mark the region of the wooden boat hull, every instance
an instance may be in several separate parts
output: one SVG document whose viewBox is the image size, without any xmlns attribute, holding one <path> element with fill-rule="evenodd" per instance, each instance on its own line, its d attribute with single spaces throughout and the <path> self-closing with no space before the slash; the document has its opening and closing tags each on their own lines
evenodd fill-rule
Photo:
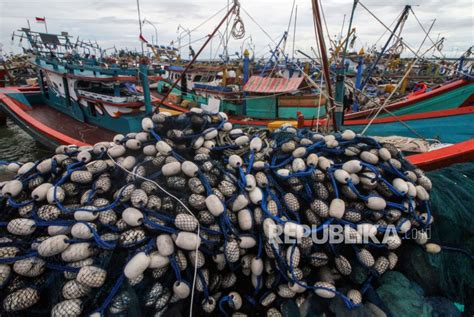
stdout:
<svg viewBox="0 0 474 317">
<path fill-rule="evenodd" d="M 447 147 L 424 153 L 408 156 L 407 158 L 411 163 L 424 170 L 428 171 L 440 169 L 454 164 L 474 161 L 474 139 L 472 139 L 467 141 L 455 144 Z"/>
<path fill-rule="evenodd" d="M 459 118 L 451 122 L 444 120 L 442 116 L 451 116 L 459 110 L 460 115 L 464 113 L 462 109 L 474 106 L 474 80 L 457 80 L 426 93 L 414 97 L 410 99 L 395 103 L 386 107 L 391 112 L 398 116 L 400 120 L 407 120 L 409 115 L 422 115 L 419 119 L 412 121 L 414 131 L 420 128 L 419 134 L 426 138 L 434 138 L 439 139 L 443 142 L 454 143 L 466 140 L 472 137 L 469 125 L 471 115 Z M 222 110 L 228 114 L 232 123 L 240 125 L 248 125 L 265 127 L 275 121 L 286 121 L 292 119 L 279 119 L 283 117 L 292 117 L 296 113 L 295 108 L 289 109 L 290 113 L 286 112 L 282 113 L 276 109 L 276 101 L 269 97 L 269 101 L 263 98 L 252 101 L 256 105 L 250 105 L 244 112 L 242 105 L 226 106 Z M 416 133 L 412 132 L 395 118 L 384 111 L 377 118 L 374 125 L 369 131 L 369 135 L 396 135 L 417 137 Z M 356 121 L 370 117 L 377 111 L 373 109 L 345 115 L 345 125 L 358 131 L 362 130 L 361 126 L 367 124 L 368 121 Z M 315 118 L 311 120 L 305 120 L 305 126 L 314 126 L 317 119 L 314 111 L 318 108 L 313 108 L 312 115 L 303 115 L 307 118 Z M 178 111 L 186 111 L 188 110 L 167 101 L 165 107 Z M 427 120 L 423 116 L 427 113 L 433 113 L 440 118 Z M 321 108 L 320 117 L 325 117 L 325 108 Z M 155 94 L 155 102 L 159 101 L 162 96 Z M 449 125 L 449 129 L 444 129 L 442 125 Z"/>
<path fill-rule="evenodd" d="M 111 142 L 116 132 L 100 127 L 91 123 L 87 123 L 76 119 L 49 105 L 45 104 L 37 88 L 31 88 L 9 87 L 11 88 L 0 89 L 0 108 L 3 112 L 37 141 L 46 147 L 54 150 L 58 145 L 69 144 L 74 144 L 79 146 L 90 145 L 106 140 Z M 137 132 L 141 130 L 141 125 L 133 130 L 126 130 L 125 133 L 132 132 Z"/>
<path fill-rule="evenodd" d="M 38 142 L 48 148 L 53 149 L 62 144 L 74 144 L 79 146 L 83 146 L 96 143 L 104 139 L 109 139 L 114 136 L 114 132 L 95 126 L 79 121 L 45 104 L 37 103 L 23 102 L 19 101 L 18 95 L 23 96 L 25 101 L 39 99 L 37 93 L 15 92 L 16 98 L 8 94 L 4 93 L 0 89 L 0 109 L 19 126 L 29 134 Z"/>
<path fill-rule="evenodd" d="M 386 106 L 386 109 L 397 116 L 411 114 L 415 114 L 436 111 L 448 110 L 466 106 L 474 105 L 472 97 L 474 96 L 474 80 L 457 80 L 430 91 L 399 102 L 394 103 Z M 371 109 L 353 113 L 345 114 L 345 120 L 359 119 L 372 117 L 376 113 L 377 109 Z M 382 118 L 392 116 L 389 113 L 382 111 L 378 117 Z"/>
<path fill-rule="evenodd" d="M 422 137 L 428 139 L 436 139 L 444 143 L 459 143 L 474 138 L 474 106 L 439 111 L 394 117 L 375 119 L 366 132 L 367 135 L 388 136 L 396 135 L 400 136 L 417 138 Z M 364 119 L 360 120 L 352 120 L 346 121 L 344 126 L 359 133 L 362 132 L 370 121 L 369 119 Z"/>
<path fill-rule="evenodd" d="M 112 140 L 114 132 L 81 122 L 69 117 L 54 109 L 43 104 L 38 104 L 33 101 L 41 102 L 36 89 L 25 89 L 11 88 L 0 90 L 0 109 L 4 111 L 9 117 L 39 142 L 52 149 L 61 144 L 91 145 L 97 142 L 108 140 Z M 407 156 L 407 159 L 414 164 L 426 170 L 431 170 L 445 167 L 455 163 L 459 163 L 474 160 L 474 139 L 425 153 Z M 247 122 L 252 125 L 266 127 L 271 121 L 258 121 L 260 122 Z M 233 120 L 232 121 L 237 124 L 246 125 L 247 121 Z M 308 126 L 315 123 L 308 119 L 304 124 Z M 8 95 L 12 93 L 16 94 L 16 99 Z M 469 109 L 468 115 L 472 115 L 474 111 Z M 33 105 L 27 103 L 29 100 Z M 168 102 L 164 104 L 168 107 Z M 471 127 L 470 134 L 473 132 Z M 21 100 L 25 100 L 24 104 Z"/>
</svg>

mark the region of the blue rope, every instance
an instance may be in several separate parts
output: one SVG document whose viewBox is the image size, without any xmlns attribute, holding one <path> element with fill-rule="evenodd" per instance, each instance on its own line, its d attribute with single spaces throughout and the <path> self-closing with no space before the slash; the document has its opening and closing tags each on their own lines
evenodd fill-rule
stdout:
<svg viewBox="0 0 474 317">
<path fill-rule="evenodd" d="M 103 314 L 104 316 L 104 312 L 110 304 L 113 298 L 116 294 L 120 288 L 123 283 L 125 279 L 125 277 L 123 273 L 122 273 L 117 280 L 113 287 L 109 292 L 108 295 L 100 307 L 99 307 L 98 311 L 102 317 Z"/>
<path fill-rule="evenodd" d="M 441 246 L 442 251 L 443 250 L 455 252 L 460 253 L 466 255 L 469 259 L 474 261 L 474 255 L 472 255 L 467 251 L 463 249 L 454 247 L 445 246 Z"/>
<path fill-rule="evenodd" d="M 9 197 L 8 198 L 8 203 L 11 207 L 16 208 L 20 208 L 28 205 L 34 203 L 34 199 L 19 203 L 17 203 L 13 198 Z"/>
<path fill-rule="evenodd" d="M 203 274 L 201 270 L 200 269 L 197 271 L 198 275 L 199 279 L 200 279 L 203 286 L 203 290 L 204 296 L 206 300 L 206 302 L 209 298 L 209 293 L 208 286 L 206 282 Z"/>
<path fill-rule="evenodd" d="M 201 181 L 201 182 L 206 190 L 207 197 L 208 196 L 212 194 L 212 188 L 208 181 L 208 180 L 204 174 L 199 170 L 198 172 L 198 176 Z"/>
<path fill-rule="evenodd" d="M 154 229 L 169 233 L 173 234 L 179 232 L 176 229 L 158 224 L 152 221 L 146 217 L 144 217 L 143 220 L 146 225 Z"/>
<path fill-rule="evenodd" d="M 243 187 L 245 188 L 247 185 L 246 178 L 246 174 L 243 170 L 243 168 L 239 166 L 238 168 L 242 184 L 242 188 Z"/>
<path fill-rule="evenodd" d="M 247 170 L 247 174 L 250 174 L 254 163 L 255 157 L 255 152 L 253 149 L 250 154 L 250 158 L 248 164 Z"/>
<path fill-rule="evenodd" d="M 75 273 L 79 272 L 80 268 L 73 267 L 67 266 L 51 263 L 46 263 L 46 266 L 50 269 L 58 271 Z"/>
<path fill-rule="evenodd" d="M 116 247 L 117 243 L 115 242 L 108 242 L 104 240 L 102 240 L 100 236 L 93 226 L 86 222 L 80 222 L 84 224 L 85 224 L 92 233 L 95 241 L 101 248 L 106 249 L 113 249 Z"/>
<path fill-rule="evenodd" d="M 181 281 L 181 275 L 179 267 L 173 254 L 168 257 L 170 261 L 171 266 L 175 274 L 176 279 L 177 281 Z"/>
<path fill-rule="evenodd" d="M 157 133 L 154 128 L 150 130 L 150 134 L 158 141 L 162 140 L 161 139 L 161 138 Z"/>
<path fill-rule="evenodd" d="M 35 257 L 39 254 L 35 251 L 31 251 L 31 252 L 24 255 L 14 257 L 4 258 L 0 258 L 0 264 L 11 264 L 17 262 L 17 261 L 33 257 Z"/>
<path fill-rule="evenodd" d="M 349 179 L 347 183 L 348 187 L 358 196 L 358 198 L 366 202 L 368 200 L 368 196 L 365 196 L 360 193 L 353 183 L 351 179 Z"/>
<path fill-rule="evenodd" d="M 227 302 L 232 301 L 231 297 L 227 295 L 225 296 L 223 296 L 219 301 L 219 309 L 222 314 L 227 317 L 228 315 L 224 308 L 224 304 Z"/>
<path fill-rule="evenodd" d="M 278 177 L 282 179 L 288 179 L 294 177 L 303 177 L 310 176 L 314 171 L 314 167 L 311 167 L 304 171 L 290 174 L 286 176 L 284 176 L 277 174 Z"/>
<path fill-rule="evenodd" d="M 386 184 L 386 185 L 396 196 L 403 197 L 407 196 L 407 193 L 403 194 L 394 188 L 392 184 L 384 178 L 380 177 L 379 179 L 384 183 Z"/>
<path fill-rule="evenodd" d="M 334 175 L 334 170 L 331 168 L 328 169 L 328 174 L 330 178 L 334 191 L 336 198 L 339 199 L 339 192 L 336 181 Z"/>
</svg>

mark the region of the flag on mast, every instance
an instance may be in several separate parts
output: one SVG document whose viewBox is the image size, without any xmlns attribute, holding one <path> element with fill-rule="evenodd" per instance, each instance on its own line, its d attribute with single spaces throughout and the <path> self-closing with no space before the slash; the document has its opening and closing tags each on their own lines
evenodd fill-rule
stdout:
<svg viewBox="0 0 474 317">
<path fill-rule="evenodd" d="M 139 40 L 144 43 L 148 44 L 149 43 L 144 37 L 141 33 L 139 36 Z"/>
<path fill-rule="evenodd" d="M 44 24 L 46 33 L 48 33 L 47 23 L 46 22 L 46 18 L 44 17 L 40 18 L 42 17 L 35 17 L 37 23 Z"/>
</svg>

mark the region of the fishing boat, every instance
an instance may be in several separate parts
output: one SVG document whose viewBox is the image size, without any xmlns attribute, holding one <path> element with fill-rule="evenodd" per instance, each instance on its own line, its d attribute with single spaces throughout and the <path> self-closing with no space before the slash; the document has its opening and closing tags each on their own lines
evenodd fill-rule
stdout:
<svg viewBox="0 0 474 317">
<path fill-rule="evenodd" d="M 404 115 L 425 113 L 429 112 L 450 110 L 474 105 L 474 79 L 458 79 L 435 88 L 420 94 L 413 95 L 409 95 L 402 100 L 389 104 L 385 108 L 388 112 L 383 112 L 377 117 L 390 117 L 389 112 L 395 115 Z M 346 114 L 345 113 L 345 120 L 368 118 L 374 116 L 378 109 L 374 108 Z"/>
<path fill-rule="evenodd" d="M 149 80 L 160 80 L 161 68 L 149 70 L 146 61 L 123 64 L 112 58 L 96 57 L 90 54 L 82 55 L 70 49 L 79 47 L 71 43 L 67 34 L 58 35 L 32 32 L 28 29 L 22 29 L 35 48 L 32 62 L 38 70 L 38 87 L 29 88 L 15 87 L 4 88 L 0 92 L 1 107 L 10 117 L 40 142 L 51 148 L 61 144 L 90 145 L 105 139 L 111 139 L 115 133 L 127 133 L 139 130 L 142 118 L 160 110 L 153 106 L 158 105 L 176 114 L 189 110 L 167 98 L 187 74 L 198 55 L 172 78 L 174 82 L 165 96 L 150 94 Z M 242 113 L 233 113 L 232 108 L 220 109 L 229 114 L 230 121 L 236 125 L 274 128 L 286 123 L 309 127 L 325 124 L 326 119 L 318 119 L 326 115 L 321 105 L 327 101 L 319 95 L 309 97 L 298 93 L 308 75 L 295 75 L 290 78 L 253 76 L 248 72 L 248 54 L 244 55 L 243 90 L 244 96 L 256 96 L 255 100 L 268 98 L 265 94 L 280 95 L 272 102 L 270 110 L 262 111 L 262 102 L 252 103 L 252 98 L 242 100 L 241 108 L 256 114 L 255 118 L 250 118 Z M 474 115 L 473 106 L 430 113 L 423 113 L 392 118 L 378 118 L 372 121 L 368 132 L 372 135 L 401 135 L 402 128 L 408 134 L 406 124 L 416 131 L 422 127 L 430 139 L 441 138 L 442 142 L 456 144 L 442 149 L 436 149 L 425 154 L 418 164 L 430 161 L 441 151 L 446 154 L 440 156 L 443 165 L 471 158 L 474 153 L 471 143 L 459 143 L 473 138 L 472 131 L 466 125 Z M 202 98 L 206 92 L 215 96 L 226 92 L 212 87 L 224 87 L 210 80 L 203 81 L 194 76 L 192 89 L 199 88 Z M 369 119 L 355 119 L 345 121 L 345 127 L 361 132 L 368 123 Z M 452 124 L 452 139 L 443 140 L 446 131 L 441 124 L 447 117 Z M 465 87 L 469 84 L 457 82 L 453 86 Z M 219 79 L 219 71 L 215 70 L 215 79 Z M 294 112 L 294 117 L 289 116 L 289 112 Z M 308 108 L 312 114 L 304 113 Z"/>
<path fill-rule="evenodd" d="M 308 82 L 301 69 L 295 69 L 290 64 L 279 65 L 274 61 L 269 60 L 265 65 L 257 65 L 252 63 L 249 57 L 250 53 L 246 50 L 243 55 L 242 62 L 215 65 L 199 63 L 188 69 L 185 76 L 181 76 L 185 68 L 181 66 L 165 66 L 166 77 L 158 83 L 157 90 L 151 93 L 158 98 L 165 96 L 174 104 L 172 108 L 179 111 L 193 106 L 215 112 L 219 111 L 226 112 L 230 117 L 237 118 L 247 117 L 251 119 L 266 119 L 270 120 L 291 119 L 296 119 L 300 116 L 311 118 L 323 118 L 326 113 L 325 106 L 327 99 L 323 96 Z M 172 88 L 173 82 L 178 80 L 180 82 Z"/>
<path fill-rule="evenodd" d="M 319 97 L 319 94 L 295 94 L 298 90 L 298 85 L 303 78 L 298 79 L 296 83 L 290 79 L 280 79 L 280 84 L 276 84 L 269 79 L 252 75 L 250 83 L 243 87 L 243 91 L 247 93 L 245 98 L 241 97 L 241 103 L 225 101 L 225 98 L 236 98 L 241 95 L 235 89 L 212 91 L 207 87 L 206 91 L 200 86 L 195 90 L 202 92 L 197 94 L 200 98 L 193 97 L 195 104 L 205 108 L 212 98 L 216 99 L 218 107 L 213 108 L 228 113 L 231 118 L 237 119 L 244 117 L 248 125 L 260 125 L 261 119 L 274 120 L 296 119 L 299 112 L 306 118 L 324 118 L 326 114 L 325 104 L 327 100 L 325 96 Z M 464 114 L 464 108 L 474 105 L 474 79 L 459 79 L 418 95 L 410 96 L 385 106 L 383 111 L 376 117 L 381 118 L 387 118 L 394 116 L 434 113 L 435 117 L 444 112 L 447 116 L 454 113 Z M 372 118 L 379 108 L 373 108 L 356 112 L 346 113 L 344 117 L 346 122 L 357 119 Z M 175 110 L 182 110 L 179 104 L 175 104 L 171 107 Z M 172 97 L 181 96 L 180 92 L 176 90 Z M 288 87 L 296 87 L 291 90 L 284 90 Z M 154 95 L 159 98 L 163 95 L 159 93 Z M 242 103 L 246 98 L 245 107 Z M 187 96 L 193 96 L 192 92 Z M 252 99 L 252 95 L 258 97 Z"/>
<path fill-rule="evenodd" d="M 257 124 L 261 120 L 275 120 L 296 119 L 301 115 L 307 118 L 317 119 L 326 117 L 326 95 L 320 96 L 321 92 L 307 80 L 319 81 L 313 74 L 321 74 L 321 65 L 310 56 L 300 51 L 298 52 L 313 62 L 305 65 L 299 65 L 286 59 L 281 64 L 276 60 L 272 60 L 279 48 L 278 43 L 270 58 L 264 65 L 256 65 L 249 57 L 249 52 L 245 51 L 241 60 L 214 66 L 193 65 L 187 72 L 187 76 L 180 76 L 186 67 L 180 66 L 170 66 L 166 69 L 169 74 L 166 80 L 158 84 L 158 89 L 151 92 L 158 98 L 165 96 L 174 104 L 173 109 L 180 110 L 186 109 L 179 103 L 183 100 L 192 101 L 192 105 L 207 109 L 211 103 L 213 110 L 226 112 L 233 120 L 245 117 L 248 124 Z M 382 118 L 392 115 L 405 115 L 457 109 L 474 104 L 474 79 L 469 76 L 463 76 L 461 65 L 455 73 L 457 79 L 430 88 L 424 83 L 419 83 L 422 88 L 407 94 L 401 92 L 402 97 L 386 105 L 383 112 L 376 116 Z M 360 110 L 359 104 L 354 104 L 351 112 L 345 114 L 345 120 L 360 119 L 373 117 L 381 105 L 371 99 L 381 94 L 382 101 L 384 97 L 377 87 L 368 84 L 375 68 L 363 64 L 364 56 L 358 56 L 359 62 L 355 83 L 350 82 L 349 88 L 366 100 L 355 99 L 357 103 L 373 103 L 373 108 L 367 109 L 367 105 Z M 407 73 L 403 81 L 401 90 L 405 90 L 413 69 L 406 69 Z M 395 84 L 384 85 L 385 93 L 393 91 Z M 336 64 L 331 64 L 331 80 L 336 76 Z M 228 80 L 227 69 L 231 69 L 234 75 Z M 169 91 L 173 82 L 178 80 L 179 84 Z M 382 58 L 383 50 L 376 58 Z M 342 63 L 342 58 L 335 61 Z"/>
<path fill-rule="evenodd" d="M 35 95 L 34 102 L 17 92 L 5 91 L 6 96 L 21 98 L 21 102 L 25 110 L 32 109 L 30 115 L 39 118 L 59 118 L 68 117 L 84 124 L 102 129 L 119 133 L 126 133 L 139 130 L 141 126 L 141 120 L 152 112 L 153 108 L 148 90 L 150 80 L 156 80 L 160 78 L 157 70 L 148 68 L 148 61 L 144 59 L 132 64 L 128 63 L 124 64 L 119 59 L 107 57 L 98 45 L 82 42 L 71 43 L 71 37 L 66 32 L 55 34 L 34 32 L 24 27 L 21 34 L 28 39 L 32 49 L 26 52 L 31 55 L 30 63 L 36 68 L 40 94 Z M 142 91 L 137 90 L 138 85 L 142 86 Z M 90 53 L 97 52 L 100 56 Z M 10 107 L 7 111 L 12 111 Z"/>
<path fill-rule="evenodd" d="M 73 144 L 80 146 L 91 145 L 104 140 L 111 140 L 117 132 L 111 129 L 105 128 L 87 121 L 82 121 L 77 119 L 70 115 L 58 110 L 46 103 L 42 92 L 39 87 L 23 87 L 14 87 L 0 88 L 0 110 L 42 145 L 50 149 L 54 149 L 59 145 Z M 135 132 L 141 130 L 141 121 L 138 117 L 144 118 L 139 114 L 133 114 L 136 118 L 136 128 L 126 129 L 122 129 L 123 133 Z M 171 110 L 166 110 L 176 115 L 178 112 Z"/>
</svg>

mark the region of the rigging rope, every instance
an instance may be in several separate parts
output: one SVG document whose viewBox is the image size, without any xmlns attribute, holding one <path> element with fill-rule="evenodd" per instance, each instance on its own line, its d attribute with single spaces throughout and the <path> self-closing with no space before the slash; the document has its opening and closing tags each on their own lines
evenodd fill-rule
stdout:
<svg viewBox="0 0 474 317">
<path fill-rule="evenodd" d="M 388 102 L 395 93 L 397 91 L 404 81 L 408 76 L 416 63 L 419 59 L 429 51 L 433 48 L 431 47 L 420 56 L 419 55 L 420 51 L 424 44 L 428 36 L 428 34 L 431 30 L 436 20 L 431 24 L 430 28 L 427 33 L 415 54 L 417 56 L 410 65 L 410 66 L 406 73 L 405 74 L 397 84 L 389 96 L 384 102 L 383 104 L 372 119 L 371 119 L 367 125 L 361 133 L 363 135 L 364 135 L 373 122 L 375 120 L 382 110 L 388 103 Z"/>
<path fill-rule="evenodd" d="M 332 49 L 334 50 L 336 46 L 336 45 L 331 39 L 329 32 L 329 30 L 325 16 L 324 10 L 322 4 L 322 2 L 319 2 L 319 4 L 325 27 L 328 39 L 329 39 L 329 43 Z"/>
<path fill-rule="evenodd" d="M 410 9 L 418 24 L 425 34 L 427 33 L 427 32 L 422 24 L 415 13 L 411 7 Z M 446 57 L 441 50 L 442 48 L 442 44 L 438 46 L 435 46 L 435 47 L 442 56 L 443 58 L 447 58 Z M 436 44 L 430 36 L 428 34 L 428 38 L 434 46 Z M 441 48 L 439 47 L 440 46 L 441 46 Z M 442 39 L 444 39 L 443 37 Z"/>
<path fill-rule="evenodd" d="M 371 15 L 381 24 L 390 32 L 394 34 L 394 36 L 401 40 L 401 38 L 395 34 L 372 12 L 360 1 L 359 0 L 359 4 Z M 417 54 L 411 47 L 408 43 L 405 42 L 405 44 L 406 48 L 418 58 L 421 59 L 426 62 L 437 65 L 441 65 L 440 64 L 439 62 L 431 61 L 427 59 L 422 58 L 419 56 Z M 470 78 L 474 78 L 474 75 L 468 74 L 461 72 L 456 69 L 452 69 L 453 72 L 458 73 L 462 75 Z"/>
</svg>

